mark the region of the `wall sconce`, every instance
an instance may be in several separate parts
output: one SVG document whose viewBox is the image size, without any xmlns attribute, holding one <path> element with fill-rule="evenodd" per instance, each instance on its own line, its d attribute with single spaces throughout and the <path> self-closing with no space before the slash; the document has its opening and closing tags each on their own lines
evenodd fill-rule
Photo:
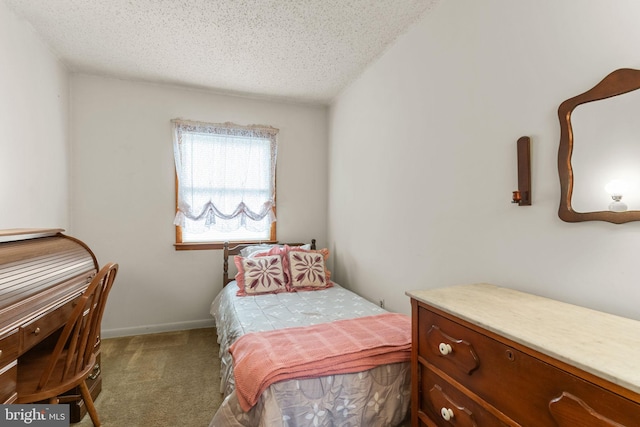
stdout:
<svg viewBox="0 0 640 427">
<path fill-rule="evenodd" d="M 520 192 L 520 191 L 517 190 L 512 192 L 512 203 L 517 203 L 519 204 L 522 200 L 522 196 Z"/>
<path fill-rule="evenodd" d="M 621 201 L 624 193 L 628 191 L 628 187 L 624 181 L 615 179 L 608 183 L 605 187 L 605 191 L 610 195 L 613 200 L 608 207 L 609 211 L 616 212 L 623 212 L 627 211 L 628 207 L 625 203 Z"/>
<path fill-rule="evenodd" d="M 527 206 L 531 205 L 531 179 L 530 156 L 530 138 L 527 136 L 523 136 L 517 140 L 517 155 L 518 177 L 518 190 L 512 192 L 512 203 L 516 203 L 520 206 Z"/>
</svg>

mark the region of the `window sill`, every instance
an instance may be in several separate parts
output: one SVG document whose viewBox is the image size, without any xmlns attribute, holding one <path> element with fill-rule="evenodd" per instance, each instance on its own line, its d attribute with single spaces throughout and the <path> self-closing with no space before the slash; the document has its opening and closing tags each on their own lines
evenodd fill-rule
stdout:
<svg viewBox="0 0 640 427">
<path fill-rule="evenodd" d="M 188 250 L 211 250 L 224 249 L 224 242 L 189 242 L 185 243 L 174 243 L 175 250 L 179 251 Z M 230 246 L 234 247 L 233 246 L 241 244 L 272 244 L 277 243 L 277 241 L 269 240 L 262 240 L 260 241 L 238 241 L 230 242 Z"/>
</svg>

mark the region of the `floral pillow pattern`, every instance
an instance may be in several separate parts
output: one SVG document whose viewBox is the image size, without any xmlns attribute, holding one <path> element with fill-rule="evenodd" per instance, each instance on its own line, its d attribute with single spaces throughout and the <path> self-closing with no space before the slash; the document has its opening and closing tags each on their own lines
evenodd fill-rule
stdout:
<svg viewBox="0 0 640 427">
<path fill-rule="evenodd" d="M 325 248 L 317 250 L 306 250 L 299 248 L 286 246 L 286 253 L 287 255 L 283 258 L 285 271 L 291 271 L 290 263 L 289 262 L 290 254 L 294 252 L 303 253 L 311 253 L 320 254 L 323 259 L 324 263 L 325 283 L 327 288 L 333 286 L 331 279 L 331 272 L 327 268 L 327 261 L 329 257 L 329 250 Z M 294 290 L 301 290 L 298 288 Z"/>
<path fill-rule="evenodd" d="M 312 250 L 301 247 L 291 247 L 287 245 L 273 245 L 269 251 L 250 255 L 252 257 L 235 256 L 234 261 L 238 269 L 238 273 L 235 277 L 239 288 L 237 295 L 241 296 L 283 292 L 290 292 L 325 289 L 334 286 L 330 279 L 331 273 L 326 267 L 326 262 L 329 256 L 329 249 Z"/>
<path fill-rule="evenodd" d="M 328 254 L 323 251 L 304 251 L 299 250 L 287 252 L 285 267 L 289 272 L 289 287 L 294 291 L 315 290 L 329 288 L 334 285 L 329 278 L 331 274 L 326 267 L 326 261 Z"/>
<path fill-rule="evenodd" d="M 234 257 L 234 261 L 238 269 L 238 273 L 235 277 L 239 288 L 237 295 L 242 296 L 247 295 L 282 292 L 287 291 L 287 277 L 284 271 L 281 255 L 273 255 L 271 256 L 261 256 L 253 258 L 246 258 L 239 256 Z"/>
<path fill-rule="evenodd" d="M 322 254 L 298 251 L 292 251 L 288 253 L 289 266 L 291 275 L 291 286 L 295 288 L 304 287 L 325 287 L 326 281 L 324 267 L 324 259 Z"/>
</svg>

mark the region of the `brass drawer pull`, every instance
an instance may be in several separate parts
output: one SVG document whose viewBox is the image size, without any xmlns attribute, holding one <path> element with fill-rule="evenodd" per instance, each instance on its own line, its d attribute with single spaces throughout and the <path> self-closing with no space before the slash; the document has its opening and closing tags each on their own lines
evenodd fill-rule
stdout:
<svg viewBox="0 0 640 427">
<path fill-rule="evenodd" d="M 88 376 L 88 379 L 93 380 L 94 380 L 99 376 L 101 371 L 99 363 L 94 366 L 93 372 Z"/>
</svg>

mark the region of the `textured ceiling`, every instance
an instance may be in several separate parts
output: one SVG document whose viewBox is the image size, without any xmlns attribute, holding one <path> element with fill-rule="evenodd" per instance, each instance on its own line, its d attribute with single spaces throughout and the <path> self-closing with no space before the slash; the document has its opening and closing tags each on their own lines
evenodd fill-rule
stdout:
<svg viewBox="0 0 640 427">
<path fill-rule="evenodd" d="M 72 71 L 122 78 L 183 85 L 233 93 L 272 97 L 315 103 L 327 103 L 416 20 L 433 8 L 437 0 L 4 0 L 7 6 L 21 18 L 29 22 L 40 36 Z"/>
</svg>

